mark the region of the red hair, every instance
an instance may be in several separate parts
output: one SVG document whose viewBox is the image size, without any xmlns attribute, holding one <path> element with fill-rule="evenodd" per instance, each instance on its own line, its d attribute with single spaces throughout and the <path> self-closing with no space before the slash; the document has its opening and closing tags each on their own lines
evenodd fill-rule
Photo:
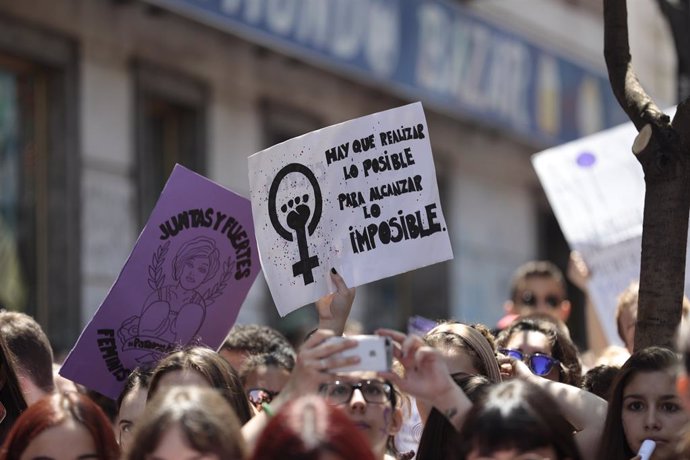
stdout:
<svg viewBox="0 0 690 460">
<path fill-rule="evenodd" d="M 251 460 L 269 460 L 279 458 L 283 460 L 319 460 L 324 453 L 332 453 L 346 460 L 375 460 L 368 440 L 341 409 L 328 404 L 319 396 L 305 396 L 287 404 L 272 418 L 261 434 Z"/>
<path fill-rule="evenodd" d="M 36 437 L 45 430 L 59 425 L 70 419 L 84 426 L 92 437 L 98 458 L 108 460 L 117 460 L 119 456 L 119 447 L 116 441 L 112 427 L 102 410 L 86 396 L 75 392 L 67 392 L 60 394 L 54 394 L 43 398 L 31 406 L 18 418 L 8 436 L 0 452 L 0 460 L 19 460 L 22 454 Z"/>
</svg>

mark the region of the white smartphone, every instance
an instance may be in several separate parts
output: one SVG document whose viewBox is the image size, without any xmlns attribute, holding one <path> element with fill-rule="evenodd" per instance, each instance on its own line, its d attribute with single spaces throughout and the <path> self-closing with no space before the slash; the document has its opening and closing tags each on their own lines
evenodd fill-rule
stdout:
<svg viewBox="0 0 690 460">
<path fill-rule="evenodd" d="M 325 340 L 330 341 L 341 341 L 346 339 L 357 340 L 357 346 L 353 348 L 338 353 L 338 355 L 344 357 L 357 356 L 361 359 L 358 364 L 331 369 L 332 372 L 341 373 L 360 371 L 371 371 L 382 372 L 391 370 L 393 353 L 391 340 L 387 337 L 383 337 L 375 335 L 355 335 L 344 337 L 332 337 Z"/>
</svg>

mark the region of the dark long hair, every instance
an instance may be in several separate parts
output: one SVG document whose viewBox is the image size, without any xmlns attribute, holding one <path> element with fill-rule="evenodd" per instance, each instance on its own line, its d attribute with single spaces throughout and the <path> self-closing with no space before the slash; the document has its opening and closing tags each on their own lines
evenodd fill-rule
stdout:
<svg viewBox="0 0 690 460">
<path fill-rule="evenodd" d="M 158 390 L 160 380 L 167 373 L 178 370 L 192 370 L 197 372 L 209 382 L 210 386 L 219 390 L 234 410 L 241 423 L 245 424 L 252 416 L 250 405 L 237 372 L 219 355 L 214 351 L 208 348 L 198 346 L 185 349 L 171 354 L 161 360 L 153 371 L 149 387 L 148 400 L 152 399 Z"/>
<path fill-rule="evenodd" d="M 14 368 L 13 358 L 8 349 L 5 340 L 0 333 L 0 384 L 2 387 L 0 390 L 0 403 L 5 409 L 6 414 L 4 419 L 0 425 L 0 443 L 4 442 L 12 426 L 27 407 L 27 405 L 22 394 Z"/>
<path fill-rule="evenodd" d="M 451 455 L 455 448 L 455 437 L 456 429 L 448 420 L 444 415 L 435 408 L 432 408 L 423 430 L 420 440 L 416 456 L 416 460 L 446 460 L 452 458 Z M 488 391 L 491 381 L 486 377 L 482 375 L 470 375 L 464 374 L 460 376 L 453 376 L 456 383 L 473 403 L 479 400 Z"/>
<path fill-rule="evenodd" d="M 97 457 L 104 460 L 117 460 L 119 456 L 119 448 L 115 438 L 112 426 L 102 410 L 86 396 L 75 392 L 67 392 L 46 396 L 29 407 L 17 420 L 4 443 L 0 456 L 0 460 L 19 460 L 25 450 L 38 435 L 47 429 L 54 427 L 71 420 L 85 427 L 93 439 Z"/>
<path fill-rule="evenodd" d="M 324 453 L 330 453 L 344 460 L 374 460 L 374 455 L 366 438 L 356 427 L 348 415 L 338 408 L 328 404 L 319 396 L 306 396 L 287 404 L 272 418 L 261 434 L 251 460 L 319 460 Z"/>
<path fill-rule="evenodd" d="M 536 385 L 523 380 L 513 380 L 494 385 L 479 403 L 475 404 L 468 414 L 457 437 L 458 445 L 456 459 L 465 460 L 471 451 L 477 450 L 480 456 L 487 456 L 497 451 L 515 449 L 520 452 L 546 447 L 552 447 L 557 454 L 557 459 L 581 460 L 581 456 L 574 440 L 572 427 L 558 409 L 556 402 L 543 390 Z"/>
<path fill-rule="evenodd" d="M 636 352 L 624 363 L 614 381 L 609 401 L 607 415 L 598 455 L 597 458 L 601 460 L 628 460 L 636 455 L 629 447 L 623 429 L 622 419 L 623 401 L 623 394 L 626 387 L 633 377 L 642 372 L 650 372 L 670 370 L 679 364 L 679 360 L 676 354 L 669 349 L 658 347 L 649 347 Z"/>
</svg>

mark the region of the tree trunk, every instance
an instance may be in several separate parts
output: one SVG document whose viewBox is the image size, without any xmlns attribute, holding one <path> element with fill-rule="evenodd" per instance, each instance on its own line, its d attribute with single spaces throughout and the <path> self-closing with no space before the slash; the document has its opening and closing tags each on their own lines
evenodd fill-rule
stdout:
<svg viewBox="0 0 690 460">
<path fill-rule="evenodd" d="M 674 334 L 680 321 L 685 272 L 686 247 L 690 206 L 690 131 L 690 106 L 686 103 L 680 104 L 673 122 L 660 111 L 641 86 L 632 68 L 628 40 L 626 0 L 604 0 L 605 43 L 604 50 L 610 80 L 614 94 L 622 107 L 639 132 L 632 149 L 643 169 L 646 187 L 644 209 L 640 279 L 640 288 L 634 350 L 653 345 L 673 347 Z"/>
</svg>

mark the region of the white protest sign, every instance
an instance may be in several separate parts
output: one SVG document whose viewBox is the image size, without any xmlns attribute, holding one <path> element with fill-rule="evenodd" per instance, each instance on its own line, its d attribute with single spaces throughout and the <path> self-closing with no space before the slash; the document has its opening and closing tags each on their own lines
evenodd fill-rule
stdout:
<svg viewBox="0 0 690 460">
<path fill-rule="evenodd" d="M 439 196 L 427 125 L 421 103 L 413 104 L 374 114 L 318 130 L 282 143 L 253 155 L 248 159 L 252 208 L 261 261 L 266 279 L 279 312 L 284 315 L 335 290 L 328 274 L 333 267 L 342 275 L 348 286 L 356 286 L 453 258 Z"/>
<path fill-rule="evenodd" d="M 620 344 L 615 321 L 615 310 L 618 296 L 631 282 L 639 279 L 642 228 L 645 186 L 642 168 L 631 150 L 637 132 L 632 123 L 628 123 L 542 152 L 532 156 L 532 162 L 563 232 L 571 248 L 581 253 L 592 274 L 588 288 L 609 343 Z M 690 270 L 686 270 L 686 294 L 690 285 Z M 672 116 L 675 109 L 665 111 Z"/>
</svg>

